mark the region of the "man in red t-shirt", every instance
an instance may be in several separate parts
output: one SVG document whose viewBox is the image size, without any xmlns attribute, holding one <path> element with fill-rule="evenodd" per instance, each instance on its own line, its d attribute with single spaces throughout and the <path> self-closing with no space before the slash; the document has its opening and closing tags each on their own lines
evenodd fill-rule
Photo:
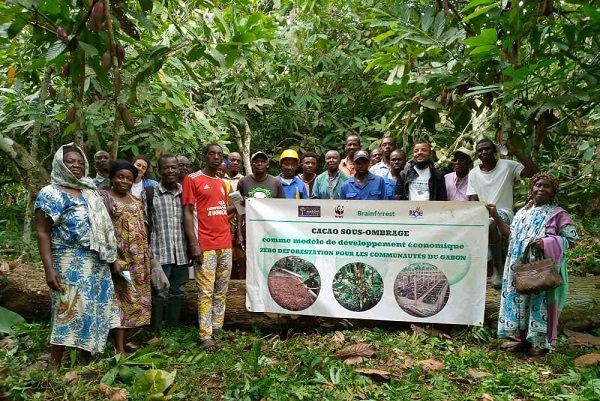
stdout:
<svg viewBox="0 0 600 401">
<path fill-rule="evenodd" d="M 213 337 L 213 331 L 223 328 L 226 296 L 232 265 L 232 241 L 228 217 L 227 191 L 225 182 L 215 175 L 223 160 L 223 150 L 217 143 L 206 146 L 204 153 L 205 166 L 203 170 L 192 173 L 185 177 L 182 184 L 183 188 L 182 202 L 184 209 L 184 225 L 186 236 L 190 245 L 191 255 L 195 265 L 195 278 L 198 289 L 199 334 L 201 341 L 201 346 L 208 350 L 216 350 L 218 347 Z M 197 213 L 197 233 L 195 227 L 194 207 Z M 234 205 L 229 207 L 234 210 Z"/>
</svg>

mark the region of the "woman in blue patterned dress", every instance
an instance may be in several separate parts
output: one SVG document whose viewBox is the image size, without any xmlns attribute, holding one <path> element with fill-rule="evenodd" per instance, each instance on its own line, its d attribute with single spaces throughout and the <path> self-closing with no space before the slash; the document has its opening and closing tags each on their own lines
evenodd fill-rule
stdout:
<svg viewBox="0 0 600 401">
<path fill-rule="evenodd" d="M 510 238 L 507 258 L 502 283 L 501 301 L 498 324 L 498 335 L 502 337 L 515 338 L 519 340 L 503 344 L 503 348 L 511 352 L 526 352 L 531 356 L 543 354 L 554 347 L 557 336 L 558 318 L 566 299 L 568 287 L 568 278 L 566 270 L 566 252 L 570 245 L 579 239 L 574 223 L 565 210 L 557 206 L 554 199 L 558 189 L 558 180 L 550 174 L 539 172 L 530 179 L 527 203 L 515 216 L 510 227 L 501 218 L 493 205 L 487 205 L 490 214 L 498 224 L 503 235 Z M 517 294 L 514 284 L 514 270 L 521 262 L 521 258 L 529 242 L 535 251 L 526 257 L 533 261 L 537 253 L 542 253 L 553 259 L 563 279 L 563 285 L 555 289 L 532 295 Z"/>
<path fill-rule="evenodd" d="M 88 162 L 80 148 L 72 143 L 61 147 L 54 156 L 51 175 L 51 184 L 41 189 L 35 203 L 35 222 L 38 234 L 38 245 L 52 301 L 51 366 L 59 367 L 66 346 L 78 348 L 82 362 L 88 362 L 91 353 L 102 352 L 105 346 L 109 330 L 120 325 L 120 315 L 108 264 L 114 262 L 116 257 L 116 241 L 110 217 L 98 193 L 92 179 L 88 177 Z"/>
</svg>

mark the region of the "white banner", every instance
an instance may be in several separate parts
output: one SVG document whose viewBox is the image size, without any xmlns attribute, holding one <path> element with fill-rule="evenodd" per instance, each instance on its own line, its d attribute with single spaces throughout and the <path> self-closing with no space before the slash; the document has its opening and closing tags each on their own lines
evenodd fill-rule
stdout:
<svg viewBox="0 0 600 401">
<path fill-rule="evenodd" d="M 310 315 L 330 317 L 479 325 L 483 324 L 486 284 L 486 268 L 488 233 L 488 213 L 482 202 L 443 202 L 247 199 L 246 203 L 247 239 L 247 310 L 252 311 Z"/>
</svg>

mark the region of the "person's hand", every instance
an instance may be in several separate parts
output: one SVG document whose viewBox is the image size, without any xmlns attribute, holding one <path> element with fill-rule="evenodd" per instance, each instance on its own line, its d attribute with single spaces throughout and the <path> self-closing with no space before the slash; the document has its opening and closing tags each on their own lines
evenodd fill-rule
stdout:
<svg viewBox="0 0 600 401">
<path fill-rule="evenodd" d="M 202 251 L 199 245 L 195 244 L 191 246 L 191 257 L 193 261 L 200 265 L 202 264 Z"/>
<path fill-rule="evenodd" d="M 520 150 L 513 145 L 508 142 L 507 142 L 504 144 L 507 150 L 507 155 L 509 156 L 514 155 L 520 151 Z"/>
<path fill-rule="evenodd" d="M 170 289 L 170 284 L 163 270 L 161 265 L 155 259 L 151 259 L 151 283 L 154 289 L 159 292 L 166 292 Z"/>
<path fill-rule="evenodd" d="M 236 241 L 238 246 L 245 252 L 245 242 L 242 234 L 240 232 L 236 237 Z"/>
<path fill-rule="evenodd" d="M 114 279 L 123 279 L 122 270 L 117 264 L 113 262 L 114 263 L 110 263 L 110 267 L 111 273 Z"/>
<path fill-rule="evenodd" d="M 60 278 L 53 267 L 51 270 L 46 271 L 46 282 L 50 289 L 57 291 L 62 293 L 64 291 L 62 287 L 62 283 L 60 279 Z"/>
<path fill-rule="evenodd" d="M 494 217 L 492 218 L 499 216 L 495 205 L 493 204 L 486 204 L 485 206 L 489 213 L 490 217 Z"/>
<path fill-rule="evenodd" d="M 534 241 L 531 243 L 531 247 L 541 252 L 544 252 L 544 243 L 542 239 L 540 239 L 538 240 Z"/>
</svg>

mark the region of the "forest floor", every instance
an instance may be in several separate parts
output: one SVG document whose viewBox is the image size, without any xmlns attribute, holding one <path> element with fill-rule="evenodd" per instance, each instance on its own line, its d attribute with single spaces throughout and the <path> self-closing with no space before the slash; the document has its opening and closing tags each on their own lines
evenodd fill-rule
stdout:
<svg viewBox="0 0 600 401">
<path fill-rule="evenodd" d="M 557 349 L 544 357 L 528 357 L 499 351 L 502 340 L 496 339 L 491 329 L 484 327 L 447 327 L 433 328 L 413 326 L 407 330 L 356 330 L 303 332 L 291 330 L 284 332 L 236 331 L 227 330 L 219 333 L 220 352 L 207 353 L 198 344 L 196 327 L 186 326 L 165 332 L 158 339 L 143 329 L 129 339 L 129 355 L 125 358 L 111 356 L 110 343 L 105 354 L 95 356 L 89 366 L 79 366 L 75 352 L 66 352 L 62 368 L 54 373 L 49 368 L 49 325 L 45 323 L 15 325 L 15 335 L 0 340 L 0 400 L 266 400 L 528 400 L 600 400 L 600 374 L 599 357 L 600 338 L 572 332 L 560 336 Z"/>
</svg>

